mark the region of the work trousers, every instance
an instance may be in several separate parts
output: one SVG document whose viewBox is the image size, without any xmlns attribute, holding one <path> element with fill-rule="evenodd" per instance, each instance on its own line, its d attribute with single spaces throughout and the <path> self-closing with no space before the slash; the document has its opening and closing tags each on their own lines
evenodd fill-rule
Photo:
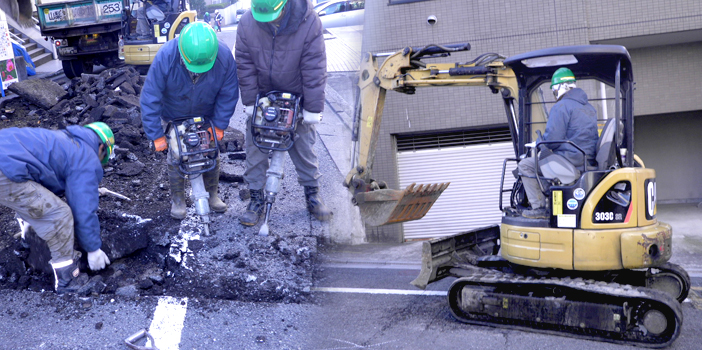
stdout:
<svg viewBox="0 0 702 350">
<path fill-rule="evenodd" d="M 300 123 L 296 129 L 296 137 L 293 146 L 288 152 L 298 175 L 298 182 L 303 186 L 319 187 L 318 179 L 322 176 L 319 170 L 318 158 L 313 147 L 316 141 L 316 126 L 309 124 Z M 254 145 L 250 126 L 251 118 L 248 119 L 246 130 L 246 170 L 244 174 L 244 178 L 250 190 L 260 190 L 264 188 L 266 181 L 266 172 L 269 166 L 268 159 L 269 151 L 262 151 Z"/>
<path fill-rule="evenodd" d="M 52 263 L 58 263 L 73 259 L 75 255 L 74 244 L 74 223 L 71 209 L 67 204 L 53 193 L 41 185 L 33 181 L 29 181 L 17 183 L 9 179 L 0 171 L 0 204 L 14 210 L 20 218 L 29 223 L 39 237 L 46 242 L 51 253 Z"/>
<path fill-rule="evenodd" d="M 521 160 L 518 164 L 518 167 L 526 193 L 532 209 L 543 208 L 545 205 L 545 197 L 539 186 L 536 176 L 536 157 L 530 157 Z"/>
</svg>

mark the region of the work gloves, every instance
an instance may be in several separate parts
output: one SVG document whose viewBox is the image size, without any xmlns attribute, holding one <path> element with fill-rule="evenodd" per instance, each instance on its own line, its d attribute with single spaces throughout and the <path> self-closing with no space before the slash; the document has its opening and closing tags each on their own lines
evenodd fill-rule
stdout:
<svg viewBox="0 0 702 350">
<path fill-rule="evenodd" d="M 248 106 L 244 106 L 244 110 L 245 114 L 249 117 L 251 117 L 254 111 L 254 106 L 252 105 Z"/>
<path fill-rule="evenodd" d="M 224 135 L 224 131 L 216 127 L 214 127 L 215 133 L 214 131 L 214 135 L 216 135 L 217 140 L 220 141 L 223 139 Z M 213 135 L 211 128 L 208 129 L 210 135 Z"/>
<path fill-rule="evenodd" d="M 88 261 L 90 269 L 94 271 L 104 269 L 110 262 L 109 258 L 106 255 L 101 249 L 99 249 L 93 252 L 88 252 Z"/>
<path fill-rule="evenodd" d="M 168 146 L 166 138 L 166 136 L 163 136 L 153 141 L 153 147 L 156 152 L 161 152 L 167 150 Z"/>
<path fill-rule="evenodd" d="M 322 114 L 320 113 L 310 112 L 306 110 L 303 109 L 303 123 L 308 124 L 317 124 L 321 122 L 322 118 Z M 244 106 L 244 110 L 245 114 L 249 117 L 251 117 L 254 112 L 254 106 Z"/>
<path fill-rule="evenodd" d="M 303 109 L 303 123 L 308 124 L 317 124 L 321 122 L 322 118 L 322 114 L 320 113 L 314 113 Z"/>
</svg>

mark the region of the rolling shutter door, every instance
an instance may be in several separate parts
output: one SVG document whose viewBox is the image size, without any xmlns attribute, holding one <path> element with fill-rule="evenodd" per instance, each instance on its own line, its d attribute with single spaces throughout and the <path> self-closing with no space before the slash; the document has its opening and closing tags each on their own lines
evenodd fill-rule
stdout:
<svg viewBox="0 0 702 350">
<path fill-rule="evenodd" d="M 450 235 L 471 229 L 500 223 L 502 214 L 498 205 L 501 174 L 504 158 L 514 158 L 512 142 L 496 142 L 460 147 L 425 149 L 410 151 L 400 151 L 397 156 L 400 187 L 402 189 L 414 182 L 424 184 L 447 182 L 452 182 L 423 219 L 403 223 L 404 240 L 425 239 Z M 516 166 L 516 162 L 508 162 L 504 189 L 511 189 L 514 179 L 511 172 Z M 503 194 L 503 206 L 509 206 L 509 191 Z"/>
</svg>

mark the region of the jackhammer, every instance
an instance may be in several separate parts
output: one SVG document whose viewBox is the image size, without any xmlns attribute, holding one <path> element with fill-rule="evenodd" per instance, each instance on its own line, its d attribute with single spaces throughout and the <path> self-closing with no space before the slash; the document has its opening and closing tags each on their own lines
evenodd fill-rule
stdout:
<svg viewBox="0 0 702 350">
<path fill-rule="evenodd" d="M 275 91 L 257 95 L 257 101 L 250 125 L 252 138 L 254 145 L 264 152 L 269 152 L 270 156 L 269 168 L 266 172 L 266 184 L 264 190 L 265 218 L 258 234 L 265 236 L 269 234 L 268 222 L 272 206 L 280 187 L 280 182 L 284 176 L 284 155 L 293 146 L 295 139 L 295 131 L 300 118 L 300 97 L 292 93 Z"/>
<path fill-rule="evenodd" d="M 201 117 L 189 117 L 181 119 L 177 119 L 168 123 L 167 131 L 170 155 L 181 175 L 185 178 L 190 180 L 193 201 L 198 215 L 200 215 L 204 228 L 203 236 L 210 236 L 209 225 L 210 221 L 209 214 L 210 210 L 209 203 L 209 195 L 205 187 L 202 174 L 215 169 L 219 152 L 219 147 L 212 122 Z"/>
</svg>

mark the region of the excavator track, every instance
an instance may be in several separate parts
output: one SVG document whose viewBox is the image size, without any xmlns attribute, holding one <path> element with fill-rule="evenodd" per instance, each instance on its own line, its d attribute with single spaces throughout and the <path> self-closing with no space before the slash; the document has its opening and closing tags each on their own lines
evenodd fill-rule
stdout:
<svg viewBox="0 0 702 350">
<path fill-rule="evenodd" d="M 527 277 L 484 268 L 475 267 L 462 273 L 462 277 L 455 280 L 449 290 L 448 297 L 449 307 L 457 320 L 470 324 L 497 327 L 568 336 L 583 339 L 654 348 L 666 347 L 674 341 L 680 333 L 683 317 L 681 305 L 669 293 L 649 288 L 577 278 L 541 278 Z"/>
</svg>

